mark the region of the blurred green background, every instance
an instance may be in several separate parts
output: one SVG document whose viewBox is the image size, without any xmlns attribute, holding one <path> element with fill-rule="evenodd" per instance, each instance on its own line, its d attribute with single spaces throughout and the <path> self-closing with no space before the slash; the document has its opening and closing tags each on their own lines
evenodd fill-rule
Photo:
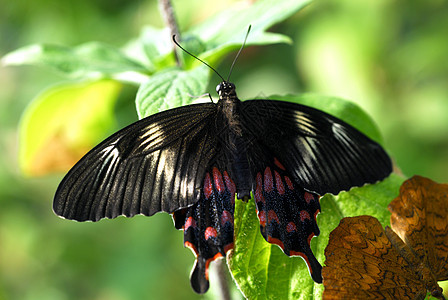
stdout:
<svg viewBox="0 0 448 300">
<path fill-rule="evenodd" d="M 265 95 L 307 92 L 316 92 L 346 98 L 360 105 L 373 117 L 384 136 L 384 145 L 405 175 L 421 174 L 440 182 L 448 182 L 448 26 L 448 0 L 363 0 L 321 0 L 311 5 L 285 22 L 274 27 L 273 31 L 286 34 L 294 40 L 293 45 L 276 45 L 265 47 L 249 47 L 243 53 L 232 76 L 241 100 Z M 98 223 L 78 223 L 59 219 L 51 211 L 52 198 L 62 174 L 40 178 L 24 178 L 18 169 L 17 156 L 18 123 L 25 106 L 46 86 L 65 80 L 53 73 L 34 67 L 7 67 L 0 70 L 0 299 L 182 299 L 215 298 L 213 288 L 205 297 L 192 293 L 188 279 L 194 256 L 182 246 L 183 234 L 173 228 L 171 218 L 166 214 L 128 219 L 104 220 Z M 94 39 L 120 47 L 137 35 L 144 24 L 163 26 L 156 1 L 84 0 L 70 0 L 12 1 L 0 0 L 0 55 L 29 44 L 46 42 L 74 46 Z M 178 1 L 173 1 L 181 30 L 198 23 L 235 1 Z M 136 114 L 132 110 L 135 88 L 128 86 L 122 97 L 122 106 L 128 109 L 120 125 L 136 120 Z M 217 69 L 227 75 L 232 58 L 228 57 Z M 219 80 L 215 78 L 210 86 L 211 93 Z"/>
</svg>

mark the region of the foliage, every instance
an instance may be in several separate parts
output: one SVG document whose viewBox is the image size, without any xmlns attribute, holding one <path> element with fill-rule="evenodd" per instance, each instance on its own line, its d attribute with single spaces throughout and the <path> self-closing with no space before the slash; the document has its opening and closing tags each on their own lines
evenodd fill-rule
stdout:
<svg viewBox="0 0 448 300">
<path fill-rule="evenodd" d="M 20 100 L 1 103 L 0 120 L 10 128 L 2 138 L 2 146 L 8 149 L 0 162 L 0 200 L 3 208 L 0 214 L 0 298 L 43 299 L 141 299 L 149 296 L 182 299 L 197 298 L 190 290 L 187 278 L 192 259 L 181 247 L 181 233 L 173 231 L 166 215 L 128 220 L 121 218 L 96 224 L 79 224 L 57 219 L 50 210 L 51 195 L 59 181 L 54 178 L 24 179 L 15 173 L 12 161 L 15 119 L 24 105 L 43 85 L 52 84 L 28 104 L 20 122 L 20 162 L 22 170 L 30 176 L 64 169 L 102 139 L 122 125 L 121 114 L 127 120 L 135 119 L 135 113 L 127 113 L 127 104 L 134 100 L 140 118 L 162 110 L 190 103 L 215 85 L 210 70 L 180 51 L 181 67 L 176 66 L 168 29 L 158 29 L 156 2 L 150 1 L 143 7 L 129 0 L 128 5 L 98 1 L 80 1 L 72 4 L 83 17 L 81 24 L 62 17 L 59 10 L 52 16 L 51 0 L 32 7 L 16 2 L 6 10 L 14 17 L 1 19 L 10 21 L 2 30 L 18 30 L 14 24 L 24 23 L 23 34 L 8 33 L 12 42 L 0 51 L 10 51 L 13 47 L 53 37 L 54 41 L 82 45 L 72 47 L 45 43 L 24 47 L 3 56 L 2 63 L 9 65 L 38 65 L 57 72 L 70 80 L 53 86 L 55 78 L 44 70 L 23 69 L 26 75 L 13 80 L 6 75 L 0 96 Z M 298 15 L 293 15 L 305 6 L 309 1 L 263 1 L 251 5 L 237 3 L 225 9 L 218 4 L 174 3 L 181 25 L 183 46 L 215 67 L 224 60 L 226 74 L 229 64 L 225 57 L 240 46 L 248 26 L 253 24 L 247 45 L 272 45 L 266 50 L 254 47 L 245 50 L 232 76 L 241 98 L 274 88 L 275 93 L 291 93 L 286 99 L 325 109 L 353 125 L 389 148 L 407 174 L 421 170 L 442 177 L 448 164 L 437 162 L 427 167 L 434 155 L 446 155 L 446 140 L 439 139 L 446 133 L 446 91 L 443 87 L 447 74 L 443 56 L 448 48 L 444 38 L 447 10 L 436 2 L 408 3 L 367 1 L 356 4 L 352 1 L 327 1 L 309 6 Z M 286 296 L 304 299 L 319 298 L 322 288 L 310 281 L 306 267 L 300 258 L 287 258 L 278 247 L 266 243 L 260 234 L 253 203 L 244 204 L 237 201 L 235 250 L 229 262 L 238 285 L 245 295 L 255 298 Z M 397 194 L 402 177 L 394 175 L 382 183 L 350 190 L 337 196 L 327 195 L 321 199 L 322 212 L 317 218 L 322 234 L 312 241 L 318 260 L 324 262 L 323 252 L 330 232 L 344 215 L 370 214 L 382 220 L 384 226 L 388 221 L 387 202 Z M 113 23 L 127 24 L 140 13 L 154 25 L 142 27 L 137 38 L 126 41 L 137 30 L 120 28 Z M 318 95 L 297 95 L 303 90 L 312 90 L 355 100 L 377 120 L 383 139 L 372 119 L 356 106 L 340 99 Z M 212 15 L 208 10 L 219 11 L 214 16 L 196 24 L 189 24 L 189 16 Z M 413 12 L 423 10 L 432 19 L 428 24 Z M 265 30 L 288 18 L 272 30 L 287 33 L 295 38 Z M 35 82 L 35 88 L 26 88 L 26 82 Z M 25 18 L 28 8 L 36 11 Z M 253 82 L 244 82 L 242 73 Z M 102 41 L 85 43 L 89 38 Z M 213 289 L 206 297 L 214 298 Z M 406 143 L 403 136 L 415 141 Z M 296 56 L 297 66 L 290 62 Z M 172 281 L 180 288 L 172 289 Z M 62 27 L 50 20 L 59 20 Z"/>
</svg>

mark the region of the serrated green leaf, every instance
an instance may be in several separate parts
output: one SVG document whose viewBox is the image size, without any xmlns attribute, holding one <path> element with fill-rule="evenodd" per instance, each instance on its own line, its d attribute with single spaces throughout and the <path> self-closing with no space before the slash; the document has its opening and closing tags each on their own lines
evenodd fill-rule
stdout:
<svg viewBox="0 0 448 300">
<path fill-rule="evenodd" d="M 136 72 L 144 75 L 148 71 L 145 67 L 126 56 L 117 48 L 98 42 L 90 42 L 73 48 L 55 45 L 43 44 L 37 44 L 21 48 L 10 53 L 3 57 L 2 63 L 6 65 L 24 65 L 26 64 L 46 67 L 71 77 L 81 78 L 92 77 L 96 78 L 101 77 L 106 77 L 121 73 L 130 72 Z"/>
<path fill-rule="evenodd" d="M 270 96 L 267 98 L 272 99 L 286 101 L 306 105 L 321 110 L 342 120 L 354 127 L 372 139 L 380 143 L 382 142 L 382 137 L 376 125 L 370 116 L 355 103 L 337 97 L 333 97 L 316 94 L 301 94 L 297 95 L 285 95 L 281 96 L 277 95 Z"/>
<path fill-rule="evenodd" d="M 277 1 L 269 0 L 261 0 L 252 4 L 246 3 L 243 6 L 241 3 L 221 12 L 190 30 L 186 32 L 185 36 L 199 36 L 207 48 L 205 52 L 200 56 L 213 65 L 224 54 L 237 48 L 242 44 L 245 35 L 249 26 L 253 26 L 247 40 L 247 45 L 257 45 L 279 43 L 288 43 L 291 41 L 289 37 L 281 34 L 266 32 L 267 29 L 273 25 L 284 20 L 298 11 L 311 2 L 310 0 L 281 0 Z"/>
<path fill-rule="evenodd" d="M 240 289 L 248 299 L 320 299 L 323 291 L 323 286 L 312 281 L 305 263 L 300 257 L 287 257 L 278 246 L 267 243 L 261 235 L 259 222 L 255 212 L 254 200 L 250 200 L 247 204 L 236 200 L 235 215 L 235 244 L 228 261 L 232 274 Z M 384 225 L 388 224 L 390 214 L 387 208 L 389 202 L 398 195 L 399 188 L 404 179 L 394 174 L 379 183 L 351 189 L 336 196 L 328 194 L 321 198 L 321 212 L 318 216 L 317 221 L 321 232 L 320 236 L 312 238 L 311 247 L 317 259 L 323 264 L 325 260 L 324 250 L 328 242 L 329 233 L 339 224 L 340 219 L 344 217 L 368 214 L 377 217 Z"/>
<path fill-rule="evenodd" d="M 107 80 L 93 82 L 72 84 L 64 84 L 51 87 L 35 98 L 26 109 L 19 125 L 20 134 L 19 157 L 19 163 L 24 174 L 34 176 L 41 175 L 56 171 L 66 171 L 89 150 L 110 132 L 115 122 L 114 118 L 113 109 L 121 89 L 121 84 L 115 81 Z"/>
<path fill-rule="evenodd" d="M 155 74 L 146 82 L 141 85 L 136 97 L 136 102 L 139 119 L 161 111 L 172 108 L 184 105 L 189 104 L 197 97 L 202 95 L 207 87 L 210 70 L 205 66 L 200 66 L 191 70 L 183 70 L 175 68 Z"/>
</svg>

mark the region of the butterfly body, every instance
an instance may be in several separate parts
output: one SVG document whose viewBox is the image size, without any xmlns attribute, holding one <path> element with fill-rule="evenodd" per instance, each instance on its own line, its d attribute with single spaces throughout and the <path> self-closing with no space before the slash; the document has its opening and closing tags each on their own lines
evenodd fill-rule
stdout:
<svg viewBox="0 0 448 300">
<path fill-rule="evenodd" d="M 221 141 L 224 146 L 224 150 L 228 152 L 229 161 L 231 162 L 231 169 L 237 184 L 237 195 L 238 199 L 249 199 L 252 188 L 251 177 L 247 155 L 247 151 L 248 144 L 251 139 L 246 136 L 248 134 L 243 129 L 240 116 L 241 106 L 241 102 L 238 98 L 235 91 L 235 87 L 233 83 L 223 82 L 218 85 L 216 89 L 219 95 L 219 100 L 217 104 L 217 109 L 218 113 L 222 114 L 223 121 L 214 123 L 217 125 L 216 131 L 226 136 L 223 139 L 221 136 Z"/>
<path fill-rule="evenodd" d="M 257 206 L 261 233 L 267 241 L 279 245 L 287 255 L 300 255 L 306 262 L 312 277 L 317 282 L 321 282 L 321 266 L 311 251 L 310 244 L 311 238 L 319 234 L 315 216 L 320 212 L 319 195 L 334 193 L 383 179 L 391 172 L 391 161 L 381 146 L 341 120 L 313 108 L 293 103 L 273 100 L 259 100 L 239 101 L 232 83 L 224 81 L 216 87 L 220 98 L 217 103 L 194 104 L 161 112 L 138 121 L 112 135 L 84 156 L 66 175 L 57 190 L 53 206 L 55 213 L 63 217 L 80 221 L 97 221 L 103 217 L 112 218 L 122 215 L 130 217 L 137 214 L 150 215 L 161 211 L 173 213 L 176 228 L 184 230 L 184 245 L 192 249 L 198 258 L 190 279 L 195 292 L 204 293 L 208 288 L 208 267 L 210 262 L 226 253 L 233 245 L 233 217 L 235 197 L 248 201 L 252 192 Z"/>
</svg>

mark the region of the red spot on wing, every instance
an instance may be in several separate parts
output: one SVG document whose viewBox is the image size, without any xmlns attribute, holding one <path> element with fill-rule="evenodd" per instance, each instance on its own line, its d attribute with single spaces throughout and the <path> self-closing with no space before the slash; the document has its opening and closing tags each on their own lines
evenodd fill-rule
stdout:
<svg viewBox="0 0 448 300">
<path fill-rule="evenodd" d="M 289 189 L 292 190 L 294 189 L 293 183 L 292 182 L 288 176 L 285 176 L 285 181 Z"/>
<path fill-rule="evenodd" d="M 309 261 L 307 255 L 306 256 L 303 252 L 295 251 L 290 251 L 290 256 L 298 256 L 302 257 L 305 261 L 308 267 L 311 273 L 311 268 L 308 266 L 310 266 Z"/>
<path fill-rule="evenodd" d="M 196 222 L 191 215 L 186 221 L 184 227 L 184 231 L 188 230 L 189 227 L 191 227 L 195 228 L 196 226 Z"/>
<path fill-rule="evenodd" d="M 271 192 L 273 189 L 273 180 L 272 173 L 269 167 L 268 166 L 265 170 L 264 175 L 264 188 L 267 193 Z"/>
<path fill-rule="evenodd" d="M 231 194 L 235 194 L 236 192 L 236 187 L 233 181 L 228 175 L 227 171 L 224 171 L 224 180 L 227 188 L 230 192 Z"/>
<path fill-rule="evenodd" d="M 228 253 L 226 252 L 234 248 L 234 244 L 233 242 L 229 244 L 225 246 L 224 245 L 224 249 L 225 253 Z"/>
<path fill-rule="evenodd" d="M 262 189 L 262 178 L 261 173 L 258 173 L 256 179 L 256 187 L 255 191 L 254 196 L 256 202 L 260 202 L 265 203 L 265 200 L 263 196 Z"/>
<path fill-rule="evenodd" d="M 304 195 L 305 200 L 308 205 L 311 201 L 314 201 L 314 197 L 311 193 L 307 192 L 305 192 Z"/>
<path fill-rule="evenodd" d="M 268 213 L 268 223 L 272 223 L 270 222 L 275 221 L 279 224 L 280 224 L 279 218 L 278 217 L 274 210 L 269 210 Z"/>
<path fill-rule="evenodd" d="M 223 180 L 222 175 L 219 170 L 215 167 L 213 169 L 213 175 L 215 186 L 219 193 L 223 193 L 225 189 L 224 183 Z"/>
<path fill-rule="evenodd" d="M 204 181 L 204 186 L 203 191 L 204 189 L 204 194 L 207 200 L 210 197 L 213 192 L 213 189 L 209 173 L 206 173 Z"/>
<path fill-rule="evenodd" d="M 290 256 L 298 256 L 302 257 L 307 265 L 309 271 L 311 275 L 312 277 L 313 275 L 313 269 L 312 269 L 307 255 L 302 252 L 294 251 L 290 251 Z"/>
<path fill-rule="evenodd" d="M 274 158 L 274 164 L 282 170 L 286 170 L 285 168 L 280 162 L 277 158 Z"/>
<path fill-rule="evenodd" d="M 276 238 L 274 238 L 270 236 L 269 235 L 267 241 L 270 243 L 275 244 L 282 248 L 284 251 L 284 245 L 282 241 Z"/>
<path fill-rule="evenodd" d="M 204 234 L 205 240 L 207 240 L 212 237 L 217 237 L 217 232 L 215 228 L 211 227 L 207 227 Z"/>
<path fill-rule="evenodd" d="M 280 174 L 276 171 L 274 171 L 274 173 L 276 184 L 277 189 L 280 195 L 283 195 L 285 192 L 285 188 L 283 182 L 282 182 Z"/>
<path fill-rule="evenodd" d="M 205 272 L 205 276 L 206 280 L 209 280 L 209 264 L 213 261 L 220 257 L 224 257 L 223 256 L 219 251 L 218 253 L 213 256 L 215 257 L 210 258 L 206 261 L 205 268 L 206 268 Z"/>
<path fill-rule="evenodd" d="M 310 215 L 307 211 L 303 210 L 301 211 L 300 211 L 299 215 L 302 222 L 304 222 L 306 220 L 311 220 Z"/>
<path fill-rule="evenodd" d="M 307 241 L 309 246 L 310 244 L 312 239 L 315 235 L 316 234 L 312 233 L 308 236 Z"/>
<path fill-rule="evenodd" d="M 191 242 L 187 241 L 185 241 L 184 246 L 192 250 L 196 257 L 198 254 L 198 252 L 196 248 Z"/>
<path fill-rule="evenodd" d="M 293 222 L 289 222 L 286 227 L 287 232 L 289 232 L 289 233 L 293 232 L 297 230 L 296 226 Z"/>
<path fill-rule="evenodd" d="M 224 210 L 221 217 L 221 223 L 223 227 L 227 222 L 231 222 L 229 223 L 233 224 L 233 218 L 232 214 L 229 211 L 225 210 Z"/>
</svg>

